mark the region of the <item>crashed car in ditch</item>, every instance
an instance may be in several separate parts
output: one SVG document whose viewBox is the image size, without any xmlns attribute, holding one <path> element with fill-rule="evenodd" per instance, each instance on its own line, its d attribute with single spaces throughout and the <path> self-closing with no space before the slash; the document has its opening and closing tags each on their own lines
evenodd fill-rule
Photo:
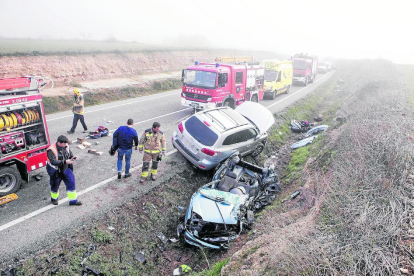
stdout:
<svg viewBox="0 0 414 276">
<path fill-rule="evenodd" d="M 213 177 L 213 181 L 203 186 L 196 192 L 193 195 L 185 216 L 184 222 L 179 224 L 177 228 L 177 233 L 179 237 L 184 239 L 188 243 L 200 247 L 205 247 L 215 249 L 225 249 L 229 248 L 229 242 L 235 240 L 245 228 L 249 228 L 254 223 L 254 212 L 259 209 L 273 202 L 280 187 L 278 176 L 274 169 L 274 165 L 264 168 L 252 164 L 242 160 L 239 154 L 235 153 L 221 165 L 217 169 Z"/>
</svg>

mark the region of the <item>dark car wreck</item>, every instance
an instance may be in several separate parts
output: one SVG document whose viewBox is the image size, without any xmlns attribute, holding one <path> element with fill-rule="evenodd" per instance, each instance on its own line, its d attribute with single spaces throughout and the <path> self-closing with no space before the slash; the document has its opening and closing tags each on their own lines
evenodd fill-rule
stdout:
<svg viewBox="0 0 414 276">
<path fill-rule="evenodd" d="M 178 236 L 182 238 L 188 243 L 200 247 L 206 247 L 214 249 L 228 249 L 230 241 L 235 240 L 244 229 L 251 226 L 254 221 L 254 211 L 255 211 L 273 202 L 280 185 L 273 164 L 267 168 L 262 168 L 242 160 L 237 153 L 231 156 L 217 169 L 212 182 L 203 186 L 193 195 L 185 216 L 184 222 L 177 227 Z"/>
</svg>

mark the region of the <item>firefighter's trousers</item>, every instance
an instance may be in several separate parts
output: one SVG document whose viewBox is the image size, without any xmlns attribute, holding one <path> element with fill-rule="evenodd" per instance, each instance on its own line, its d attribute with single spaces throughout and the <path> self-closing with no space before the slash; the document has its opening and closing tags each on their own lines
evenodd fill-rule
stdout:
<svg viewBox="0 0 414 276">
<path fill-rule="evenodd" d="M 159 152 L 149 152 L 145 151 L 144 153 L 143 160 L 142 172 L 141 177 L 143 178 L 147 178 L 149 175 L 149 169 L 150 163 L 152 160 L 151 173 L 152 175 L 156 175 L 157 173 L 158 165 L 159 161 L 157 161 L 159 154 L 162 154 L 158 151 Z"/>
<path fill-rule="evenodd" d="M 51 195 L 51 199 L 53 200 L 57 200 L 59 196 L 59 187 L 62 180 L 65 184 L 67 192 L 67 195 L 70 203 L 74 203 L 77 202 L 77 195 L 75 187 L 75 177 L 71 169 L 67 168 L 64 172 L 60 173 L 56 170 L 52 168 L 49 166 L 47 166 L 47 171 L 50 177 Z"/>
</svg>

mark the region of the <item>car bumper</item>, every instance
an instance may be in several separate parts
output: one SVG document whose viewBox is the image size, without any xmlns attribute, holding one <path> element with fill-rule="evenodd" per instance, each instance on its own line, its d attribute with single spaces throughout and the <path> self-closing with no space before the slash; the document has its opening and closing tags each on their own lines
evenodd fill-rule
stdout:
<svg viewBox="0 0 414 276">
<path fill-rule="evenodd" d="M 216 103 L 214 102 L 199 102 L 188 100 L 184 98 L 181 98 L 181 104 L 184 106 L 194 108 L 198 110 L 202 110 L 216 108 Z"/>
<path fill-rule="evenodd" d="M 306 78 L 305 80 L 305 77 L 293 77 L 293 82 L 305 82 Z"/>
<path fill-rule="evenodd" d="M 215 168 L 220 162 L 222 160 L 211 160 L 201 159 L 199 158 L 183 145 L 178 139 L 176 132 L 174 132 L 172 142 L 173 146 L 189 161 L 195 166 L 200 169 L 203 170 L 211 170 Z"/>
<path fill-rule="evenodd" d="M 184 236 L 184 238 L 185 242 L 198 247 L 205 247 L 215 249 L 220 249 L 223 247 L 209 243 L 206 242 L 198 238 L 197 238 L 188 231 L 186 229 Z"/>
</svg>

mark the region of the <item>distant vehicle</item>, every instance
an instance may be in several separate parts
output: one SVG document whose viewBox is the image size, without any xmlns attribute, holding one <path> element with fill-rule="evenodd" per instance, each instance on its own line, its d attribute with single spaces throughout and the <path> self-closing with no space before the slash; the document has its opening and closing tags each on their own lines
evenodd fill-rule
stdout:
<svg viewBox="0 0 414 276">
<path fill-rule="evenodd" d="M 254 61 L 252 57 L 218 57 L 215 63 L 201 63 L 195 62 L 195 65 L 187 68 L 182 71 L 182 82 L 183 84 L 181 96 L 181 105 L 201 110 L 210 109 L 218 107 L 227 106 L 234 108 L 246 101 L 258 102 L 263 99 L 264 66 L 247 64 Z"/>
<path fill-rule="evenodd" d="M 16 78 L 10 78 L 0 79 L 0 196 L 7 195 L 16 192 L 21 185 L 22 179 L 28 181 L 32 172 L 46 166 L 47 157 L 46 150 L 49 146 L 50 142 L 43 103 L 42 96 L 39 90 L 46 85 L 45 78 L 39 77 L 18 77 Z"/>
<path fill-rule="evenodd" d="M 332 69 L 332 63 L 330 62 L 326 62 L 327 71 L 330 72 Z"/>
<path fill-rule="evenodd" d="M 319 62 L 318 69 L 318 73 L 322 73 L 324 74 L 328 72 L 327 64 L 324 62 Z"/>
<path fill-rule="evenodd" d="M 172 140 L 173 146 L 187 159 L 195 166 L 203 170 L 209 170 L 213 169 L 221 162 L 237 151 L 243 156 L 248 155 L 257 156 L 262 152 L 266 144 L 268 135 L 267 132 L 274 122 L 273 114 L 266 108 L 259 104 L 251 102 L 245 102 L 239 106 L 234 110 L 229 107 L 224 107 L 208 110 L 201 111 L 196 113 L 187 119 L 179 123 L 178 130 L 173 133 Z"/>
<path fill-rule="evenodd" d="M 213 178 L 213 181 L 203 186 L 193 195 L 185 216 L 184 222 L 177 227 L 177 235 L 188 243 L 195 246 L 216 249 L 229 249 L 229 242 L 235 240 L 244 229 L 251 226 L 254 222 L 254 212 L 273 202 L 279 189 L 280 184 L 276 173 L 272 164 L 267 168 L 263 168 L 244 161 L 235 153 L 222 164 L 217 170 Z"/>
<path fill-rule="evenodd" d="M 289 93 L 290 88 L 292 84 L 293 76 L 293 72 L 292 61 L 267 60 L 262 62 L 265 68 L 264 79 L 264 97 L 269 97 L 267 98 L 275 99 L 276 95 L 283 93 Z"/>
<path fill-rule="evenodd" d="M 312 83 L 316 80 L 316 76 L 318 72 L 318 60 L 316 56 L 310 56 L 303 54 L 297 54 L 291 59 L 289 60 L 293 61 L 293 83 L 300 83 L 307 87 L 308 83 Z"/>
</svg>

